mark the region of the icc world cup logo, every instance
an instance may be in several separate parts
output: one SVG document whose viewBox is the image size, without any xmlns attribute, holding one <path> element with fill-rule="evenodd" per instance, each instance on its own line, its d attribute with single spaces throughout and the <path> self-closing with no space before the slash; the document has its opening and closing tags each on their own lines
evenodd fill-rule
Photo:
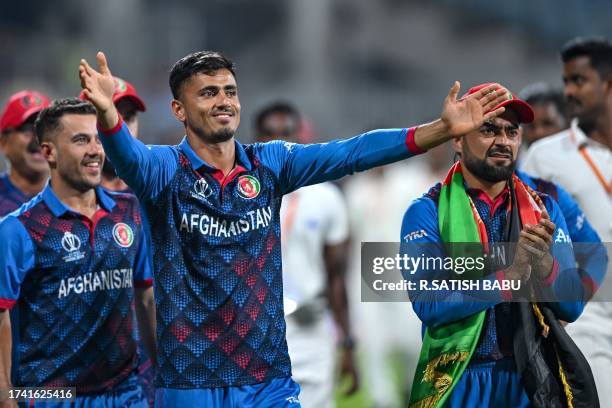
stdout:
<svg viewBox="0 0 612 408">
<path fill-rule="evenodd" d="M 78 236 L 70 232 L 65 232 L 62 238 L 61 242 L 62 248 L 68 252 L 73 252 L 79 249 L 81 245 L 81 242 Z"/>
<path fill-rule="evenodd" d="M 194 192 L 199 196 L 204 198 L 208 198 L 213 192 L 212 188 L 210 186 L 206 180 L 202 178 L 199 178 L 194 184 L 193 189 L 194 187 Z"/>
</svg>

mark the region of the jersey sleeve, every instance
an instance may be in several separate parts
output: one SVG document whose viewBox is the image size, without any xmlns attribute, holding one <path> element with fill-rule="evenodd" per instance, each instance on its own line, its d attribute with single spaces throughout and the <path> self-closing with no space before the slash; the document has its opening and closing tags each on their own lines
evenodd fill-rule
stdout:
<svg viewBox="0 0 612 408">
<path fill-rule="evenodd" d="M 405 279 L 415 283 L 415 290 L 410 290 L 409 295 L 414 311 L 423 323 L 428 327 L 435 327 L 453 322 L 495 306 L 504 300 L 502 290 L 489 290 L 476 293 L 465 291 L 441 290 L 429 290 L 421 289 L 421 281 L 431 282 L 437 279 L 448 279 L 448 272 L 431 268 L 418 267 L 412 270 L 401 270 Z M 400 247 L 402 256 L 406 255 L 412 258 L 445 258 L 446 256 L 439 233 L 437 210 L 434 202 L 428 198 L 421 198 L 414 201 L 405 214 L 402 222 Z M 481 280 L 495 281 L 500 276 L 496 273 L 491 273 L 484 276 Z"/>
<path fill-rule="evenodd" d="M 325 244 L 334 245 L 347 241 L 349 233 L 347 207 L 344 197 L 339 189 L 335 186 L 330 184 L 329 187 L 327 197 L 328 198 L 324 204 L 327 208 L 329 216 L 329 222 L 325 237 Z"/>
<path fill-rule="evenodd" d="M 570 322 L 575 321 L 580 315 L 584 307 L 584 288 L 578 271 L 569 233 L 565 220 L 557 203 L 550 197 L 544 197 L 544 201 L 551 220 L 556 226 L 553 236 L 552 255 L 555 263 L 553 271 L 543 284 L 549 286 L 552 291 L 553 298 L 561 300 L 550 304 L 558 318 Z"/>
<path fill-rule="evenodd" d="M 557 189 L 558 203 L 564 218 L 566 222 L 568 231 L 572 242 L 576 261 L 579 267 L 580 276 L 583 284 L 589 288 L 589 293 L 594 294 L 603 282 L 607 271 L 607 252 L 605 246 L 601 243 L 601 239 L 578 204 L 564 188 L 556 184 Z"/>
<path fill-rule="evenodd" d="M 107 130 L 98 129 L 98 133 L 106 154 L 116 169 L 117 175 L 127 183 L 142 200 L 154 199 L 170 181 L 178 167 L 177 151 L 169 146 L 148 146 L 133 137 L 125 123 L 121 120 L 113 129 Z"/>
<path fill-rule="evenodd" d="M 24 226 L 14 217 L 8 216 L 0 222 L 0 252 L 0 309 L 11 309 L 14 305 L 19 297 L 21 285 L 25 278 L 29 270 L 33 268 L 35 259 L 34 246 L 32 241 Z"/>
<path fill-rule="evenodd" d="M 286 194 L 304 186 L 337 179 L 356 172 L 391 163 L 413 156 L 422 152 L 414 142 L 415 127 L 410 129 L 396 129 L 376 130 L 365 133 L 346 140 L 337 140 L 326 143 L 312 144 L 298 144 L 279 141 L 264 143 L 257 146 L 258 154 L 263 164 L 272 169 L 280 182 L 281 193 Z"/>
<path fill-rule="evenodd" d="M 134 279 L 134 286 L 138 288 L 146 288 L 153 285 L 153 276 L 151 268 L 151 254 L 149 250 L 149 245 L 150 241 L 147 228 L 145 228 L 146 218 L 142 217 L 143 223 L 140 228 L 140 238 L 138 244 L 134 268 L 133 281 Z"/>
</svg>

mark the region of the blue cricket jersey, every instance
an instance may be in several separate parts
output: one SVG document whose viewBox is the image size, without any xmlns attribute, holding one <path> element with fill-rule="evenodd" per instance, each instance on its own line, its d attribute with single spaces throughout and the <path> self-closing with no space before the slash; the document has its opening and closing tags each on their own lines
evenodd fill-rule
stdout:
<svg viewBox="0 0 612 408">
<path fill-rule="evenodd" d="M 14 385 L 19 386 L 76 386 L 78 394 L 108 392 L 135 372 L 138 363 L 132 310 L 134 285 L 148 287 L 152 281 L 137 198 L 126 194 L 111 194 L 98 187 L 96 192 L 100 208 L 91 220 L 63 205 L 49 184 L 41 193 L 0 222 L 0 308 L 12 309 L 14 352 Z"/>
<path fill-rule="evenodd" d="M 0 217 L 4 216 L 13 211 L 14 211 L 31 198 L 27 196 L 11 183 L 7 173 L 0 177 Z"/>
<path fill-rule="evenodd" d="M 243 145 L 235 140 L 236 166 L 226 177 L 197 156 L 185 138 L 178 146 L 146 146 L 131 136 L 127 127 L 120 122 L 115 128 L 99 134 L 106 152 L 121 178 L 137 193 L 150 221 L 154 264 L 158 348 L 156 385 L 165 388 L 192 389 L 256 384 L 291 375 L 290 361 L 286 345 L 283 306 L 280 226 L 279 213 L 282 196 L 300 187 L 342 177 L 348 174 L 407 158 L 419 152 L 414 145 L 414 128 L 373 131 L 347 140 L 308 145 L 294 144 L 278 141 L 261 144 Z"/>
<path fill-rule="evenodd" d="M 534 189 L 550 196 L 556 200 L 566 222 L 569 234 L 574 246 L 574 252 L 583 285 L 588 288 L 587 295 L 595 293 L 603 282 L 607 271 L 607 254 L 606 249 L 597 233 L 594 229 L 578 204 L 564 188 L 557 184 L 543 179 L 533 177 L 521 171 L 515 170 L 520 179 Z"/>
<path fill-rule="evenodd" d="M 501 290 L 488 292 L 489 298 L 473 298 L 459 291 L 445 290 L 434 291 L 416 290 L 410 293 L 414 311 L 426 327 L 433 327 L 450 323 L 482 311 L 487 311 L 485 324 L 474 355 L 474 360 L 499 360 L 512 354 L 512 328 L 510 324 L 510 312 L 507 301 L 511 299 L 511 293 Z M 441 240 L 438 224 L 438 201 L 440 190 L 440 183 L 422 197 L 414 201 L 407 210 L 403 220 L 401 232 L 402 251 L 414 257 L 423 256 L 444 258 L 445 254 L 442 246 L 437 245 Z M 584 291 L 575 263 L 573 252 L 567 246 L 553 245 L 552 252 L 555 262 L 554 270 L 544 282 L 559 299 L 568 298 L 567 294 L 575 294 L 575 299 L 585 299 L 582 295 Z M 472 199 L 476 208 L 486 227 L 489 242 L 504 242 L 503 230 L 509 208 L 508 204 L 509 196 L 507 190 L 494 201 L 478 190 L 467 189 L 468 193 Z M 557 203 L 550 197 L 544 194 L 539 194 L 556 228 L 553 237 L 556 243 L 567 243 L 571 242 L 565 221 Z M 584 302 L 578 300 L 550 303 L 558 318 L 570 322 L 575 321 L 580 315 L 584 307 Z M 411 274 L 404 274 L 406 279 L 414 280 L 423 279 L 444 279 L 449 276 L 443 271 L 422 268 Z M 493 268 L 483 279 L 490 280 L 504 279 L 497 268 Z M 413 245 L 425 243 L 431 245 Z"/>
</svg>

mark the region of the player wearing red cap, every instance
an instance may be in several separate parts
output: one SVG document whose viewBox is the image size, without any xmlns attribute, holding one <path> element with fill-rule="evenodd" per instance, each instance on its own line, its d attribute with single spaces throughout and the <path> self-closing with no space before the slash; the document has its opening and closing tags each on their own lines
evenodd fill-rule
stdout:
<svg viewBox="0 0 612 408">
<path fill-rule="evenodd" d="M 34 132 L 34 122 L 39 112 L 49 105 L 49 99 L 44 95 L 36 91 L 24 90 L 12 95 L 5 106 L 0 119 L 0 152 L 4 154 L 10 163 L 10 168 L 8 172 L 0 177 L 0 217 L 15 210 L 23 203 L 42 190 L 48 177 L 48 165 L 41 153 Z"/>
<path fill-rule="evenodd" d="M 575 321 L 582 312 L 585 298 L 570 242 L 568 230 L 560 208 L 550 196 L 534 191 L 515 174 L 516 159 L 521 140 L 520 124 L 533 122 L 534 114 L 529 105 L 508 91 L 506 100 L 496 107 L 505 106 L 505 112 L 454 141 L 454 149 L 461 159 L 450 169 L 447 177 L 410 206 L 405 215 L 401 232 L 402 252 L 414 258 L 437 259 L 485 259 L 479 268 L 421 266 L 403 273 L 405 278 L 418 285 L 410 294 L 414 310 L 426 328 L 410 400 L 410 407 L 533 407 L 572 406 L 589 406 L 596 396 L 586 362 L 557 320 Z M 449 282 L 453 280 L 469 284 L 469 289 L 439 286 L 439 290 L 426 290 L 434 280 Z M 482 248 L 476 255 L 449 245 L 464 242 L 480 243 Z M 503 290 L 503 283 L 525 288 L 524 292 Z M 470 89 L 470 94 L 489 84 Z M 540 303 L 545 292 L 548 303 Z M 537 302 L 530 293 L 539 293 Z"/>
</svg>

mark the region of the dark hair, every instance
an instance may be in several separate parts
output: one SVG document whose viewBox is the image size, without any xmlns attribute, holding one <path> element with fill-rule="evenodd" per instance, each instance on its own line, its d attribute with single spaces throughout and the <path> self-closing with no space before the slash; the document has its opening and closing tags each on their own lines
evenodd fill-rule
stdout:
<svg viewBox="0 0 612 408">
<path fill-rule="evenodd" d="M 551 103 L 562 116 L 565 116 L 565 100 L 562 91 L 554 88 L 548 84 L 541 82 L 528 85 L 519 92 L 519 98 L 531 105 L 538 105 Z"/>
<path fill-rule="evenodd" d="M 212 51 L 199 51 L 188 55 L 180 59 L 172 66 L 169 78 L 169 84 L 174 98 L 178 100 L 182 84 L 193 75 L 200 73 L 204 73 L 209 75 L 221 69 L 226 69 L 230 71 L 235 78 L 235 64 L 221 53 Z"/>
<path fill-rule="evenodd" d="M 607 39 L 600 37 L 594 37 L 586 38 L 578 37 L 565 44 L 561 51 L 561 58 L 564 63 L 581 56 L 585 56 L 589 57 L 591 66 L 597 71 L 602 79 L 607 79 L 612 73 L 612 44 Z"/>
<path fill-rule="evenodd" d="M 255 129 L 257 136 L 262 135 L 265 131 L 263 124 L 267 117 L 273 114 L 285 114 L 291 116 L 298 125 L 301 120 L 301 116 L 297 109 L 291 104 L 287 102 L 275 102 L 264 107 L 256 114 L 255 119 Z"/>
<path fill-rule="evenodd" d="M 54 100 L 51 105 L 40 112 L 35 122 L 35 133 L 38 139 L 39 143 L 41 143 L 46 139 L 59 127 L 61 118 L 64 115 L 68 114 L 95 115 L 96 111 L 94 107 L 90 102 L 81 100 L 80 98 L 73 97 L 56 100 Z"/>
</svg>

